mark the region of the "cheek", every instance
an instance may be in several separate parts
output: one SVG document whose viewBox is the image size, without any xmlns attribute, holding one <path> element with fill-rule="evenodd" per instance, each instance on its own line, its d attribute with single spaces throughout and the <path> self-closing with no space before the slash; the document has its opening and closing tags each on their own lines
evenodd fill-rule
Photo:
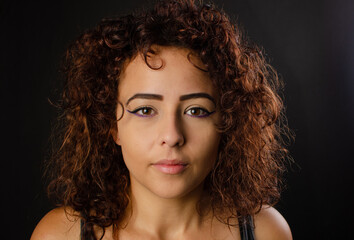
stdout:
<svg viewBox="0 0 354 240">
<path fill-rule="evenodd" d="M 189 133 L 189 140 L 190 144 L 189 146 L 189 150 L 194 153 L 195 157 L 200 161 L 207 162 L 208 166 L 212 167 L 216 159 L 218 153 L 218 149 L 220 140 L 220 134 L 216 131 L 216 127 L 212 124 L 200 124 L 197 126 L 191 126 Z"/>
<path fill-rule="evenodd" d="M 127 166 L 134 163 L 138 163 L 144 160 L 141 156 L 146 156 L 149 152 L 154 141 L 153 130 L 152 128 L 148 128 L 140 126 L 137 124 L 132 124 L 125 122 L 122 119 L 122 122 L 118 124 L 118 133 L 119 141 L 122 151 L 123 157 L 125 161 Z"/>
<path fill-rule="evenodd" d="M 209 161 L 211 164 L 210 163 L 211 168 L 213 166 L 215 161 L 216 161 L 220 139 L 219 134 L 214 132 L 204 138 L 206 142 L 204 146 L 204 150 L 206 157 Z"/>
</svg>

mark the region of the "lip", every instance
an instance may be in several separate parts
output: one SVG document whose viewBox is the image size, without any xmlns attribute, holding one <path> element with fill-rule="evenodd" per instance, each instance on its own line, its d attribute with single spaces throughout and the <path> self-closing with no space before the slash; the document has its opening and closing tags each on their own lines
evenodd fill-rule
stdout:
<svg viewBox="0 0 354 240">
<path fill-rule="evenodd" d="M 169 174 L 174 175 L 182 173 L 187 167 L 189 165 L 186 162 L 177 160 L 168 160 L 164 159 L 153 164 L 151 165 L 159 171 L 165 174 Z"/>
</svg>

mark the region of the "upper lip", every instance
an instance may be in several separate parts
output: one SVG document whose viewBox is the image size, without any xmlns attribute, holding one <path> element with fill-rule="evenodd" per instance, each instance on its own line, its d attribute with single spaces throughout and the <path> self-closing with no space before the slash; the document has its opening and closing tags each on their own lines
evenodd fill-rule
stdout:
<svg viewBox="0 0 354 240">
<path fill-rule="evenodd" d="M 161 160 L 153 164 L 154 165 L 187 165 L 188 163 L 184 161 L 173 159 L 169 160 L 171 159 L 165 159 Z"/>
</svg>

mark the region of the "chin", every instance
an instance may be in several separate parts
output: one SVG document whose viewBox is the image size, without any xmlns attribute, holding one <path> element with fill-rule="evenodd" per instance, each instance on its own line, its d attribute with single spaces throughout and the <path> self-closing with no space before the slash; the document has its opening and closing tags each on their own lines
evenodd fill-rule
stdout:
<svg viewBox="0 0 354 240">
<path fill-rule="evenodd" d="M 188 197 L 190 197 L 194 195 L 199 195 L 203 188 L 202 183 L 203 182 L 198 182 L 200 183 L 192 184 L 187 186 L 184 184 L 173 183 L 167 184 L 162 184 L 160 183 L 153 191 L 155 195 L 161 198 L 166 199 L 178 199 Z"/>
</svg>

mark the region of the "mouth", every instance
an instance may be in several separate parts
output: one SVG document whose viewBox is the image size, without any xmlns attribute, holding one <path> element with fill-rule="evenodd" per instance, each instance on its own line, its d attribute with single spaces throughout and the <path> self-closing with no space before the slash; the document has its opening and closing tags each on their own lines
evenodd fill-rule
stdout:
<svg viewBox="0 0 354 240">
<path fill-rule="evenodd" d="M 188 165 L 188 163 L 182 161 L 176 160 L 161 160 L 156 163 L 152 164 L 152 166 L 162 173 L 167 174 L 174 175 L 182 173 L 187 167 Z"/>
</svg>

